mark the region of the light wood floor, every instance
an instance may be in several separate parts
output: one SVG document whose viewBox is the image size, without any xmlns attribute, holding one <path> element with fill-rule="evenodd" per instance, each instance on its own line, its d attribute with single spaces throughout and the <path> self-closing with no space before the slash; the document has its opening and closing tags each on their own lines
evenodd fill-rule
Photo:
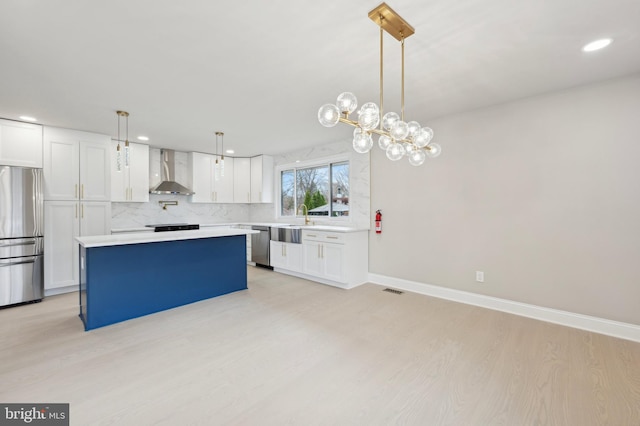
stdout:
<svg viewBox="0 0 640 426">
<path fill-rule="evenodd" d="M 78 314 L 77 293 L 46 298 L 42 303 L 0 310 L 0 402 L 70 402 L 72 425 L 112 424 L 119 425 L 532 425 L 640 425 L 640 344 L 507 314 L 410 293 L 395 296 L 372 284 L 346 291 L 249 266 L 249 290 L 228 295 L 84 333 Z"/>
</svg>

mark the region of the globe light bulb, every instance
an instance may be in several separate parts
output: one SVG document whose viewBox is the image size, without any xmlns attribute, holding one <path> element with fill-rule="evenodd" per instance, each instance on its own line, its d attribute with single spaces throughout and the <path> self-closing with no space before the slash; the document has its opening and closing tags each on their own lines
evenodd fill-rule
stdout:
<svg viewBox="0 0 640 426">
<path fill-rule="evenodd" d="M 375 103 L 369 102 L 364 104 L 361 108 L 358 113 L 358 122 L 361 128 L 365 130 L 370 130 L 374 129 L 378 126 L 380 118 L 378 106 Z"/>
<path fill-rule="evenodd" d="M 388 131 L 390 131 L 392 127 L 396 122 L 400 120 L 400 118 L 398 114 L 394 112 L 389 112 L 384 115 L 384 116 L 382 120 L 383 128 Z"/>
<path fill-rule="evenodd" d="M 414 149 L 408 156 L 409 162 L 411 165 L 416 166 L 423 164 L 426 158 L 426 154 L 424 150 L 422 149 Z"/>
<path fill-rule="evenodd" d="M 339 121 L 340 116 L 340 112 L 337 106 L 332 104 L 326 104 L 321 106 L 318 112 L 318 119 L 321 125 L 325 127 L 334 127 Z"/>
<path fill-rule="evenodd" d="M 427 151 L 426 150 L 426 155 L 431 158 L 435 158 L 439 156 L 441 153 L 441 148 L 439 144 L 435 143 L 430 143 L 427 147 L 431 149 Z"/>
<path fill-rule="evenodd" d="M 406 123 L 402 121 L 399 120 L 394 123 L 390 131 L 390 135 L 396 140 L 402 140 L 406 138 L 408 134 L 408 127 Z"/>
<path fill-rule="evenodd" d="M 351 114 L 357 107 L 357 98 L 353 93 L 349 92 L 343 92 L 338 96 L 337 101 L 337 106 L 340 112 Z"/>
<path fill-rule="evenodd" d="M 378 140 L 378 144 L 380 148 L 386 151 L 386 150 L 388 147 L 393 141 L 390 137 L 386 135 L 381 135 Z"/>
<path fill-rule="evenodd" d="M 370 151 L 373 145 L 373 140 L 371 134 L 359 128 L 354 129 L 353 147 L 355 151 L 362 154 Z"/>
<path fill-rule="evenodd" d="M 399 143 L 393 143 L 387 148 L 386 153 L 387 156 L 390 160 L 395 161 L 399 160 L 404 156 L 405 152 L 403 145 Z"/>
<path fill-rule="evenodd" d="M 408 155 L 415 150 L 419 149 L 412 143 L 410 142 L 404 142 L 402 144 L 405 150 L 405 154 Z"/>
<path fill-rule="evenodd" d="M 407 123 L 408 131 L 408 135 L 413 138 L 421 128 L 420 124 L 415 121 L 411 121 Z"/>
<path fill-rule="evenodd" d="M 433 132 L 431 128 L 425 127 L 419 130 L 416 134 L 413 139 L 414 142 L 417 147 L 422 148 L 426 146 L 431 140 L 433 136 Z"/>
</svg>

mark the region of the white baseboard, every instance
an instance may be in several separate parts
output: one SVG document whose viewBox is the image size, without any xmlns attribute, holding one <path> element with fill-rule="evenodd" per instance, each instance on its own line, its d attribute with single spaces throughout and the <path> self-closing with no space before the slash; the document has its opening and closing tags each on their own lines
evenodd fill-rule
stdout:
<svg viewBox="0 0 640 426">
<path fill-rule="evenodd" d="M 70 286 L 60 287 L 49 289 L 45 289 L 45 297 L 50 296 L 67 293 L 71 292 L 78 291 L 78 285 L 72 285 Z"/>
<path fill-rule="evenodd" d="M 554 309 L 503 299 L 427 284 L 377 274 L 369 273 L 369 282 L 398 289 L 472 305 L 509 313 L 557 324 L 638 342 L 640 342 L 640 326 L 636 325 Z"/>
</svg>

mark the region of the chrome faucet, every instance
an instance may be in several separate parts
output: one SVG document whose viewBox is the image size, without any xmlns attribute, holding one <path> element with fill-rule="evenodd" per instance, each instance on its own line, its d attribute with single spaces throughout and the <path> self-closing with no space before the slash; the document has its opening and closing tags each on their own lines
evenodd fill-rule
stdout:
<svg viewBox="0 0 640 426">
<path fill-rule="evenodd" d="M 304 204 L 302 204 L 299 208 L 298 210 L 302 209 L 300 208 L 305 208 L 303 209 L 303 213 L 305 216 L 305 225 L 309 225 L 310 221 L 308 217 L 308 209 L 306 205 Z"/>
</svg>

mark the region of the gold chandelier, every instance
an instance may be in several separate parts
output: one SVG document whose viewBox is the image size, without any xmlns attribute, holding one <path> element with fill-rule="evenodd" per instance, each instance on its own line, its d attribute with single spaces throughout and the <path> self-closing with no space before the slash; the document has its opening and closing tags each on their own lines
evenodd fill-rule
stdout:
<svg viewBox="0 0 640 426">
<path fill-rule="evenodd" d="M 415 33 L 413 27 L 409 24 L 386 4 L 382 3 L 369 12 L 368 16 L 380 27 L 380 108 L 374 102 L 367 102 L 359 108 L 357 120 L 350 120 L 349 115 L 357 109 L 357 98 L 352 92 L 345 92 L 339 95 L 336 104 L 325 104 L 318 111 L 319 122 L 326 127 L 332 127 L 341 122 L 355 127 L 353 135 L 353 147 L 356 152 L 363 153 L 369 152 L 373 145 L 373 134 L 379 135 L 378 144 L 380 148 L 386 151 L 386 155 L 390 160 L 395 161 L 407 156 L 411 165 L 418 166 L 424 163 L 426 157 L 435 158 L 441 154 L 441 146 L 432 142 L 433 132 L 429 127 L 423 127 L 416 121 L 405 122 L 404 117 L 404 40 Z M 391 111 L 383 115 L 383 30 L 401 42 L 402 61 L 401 74 L 401 115 Z"/>
</svg>

